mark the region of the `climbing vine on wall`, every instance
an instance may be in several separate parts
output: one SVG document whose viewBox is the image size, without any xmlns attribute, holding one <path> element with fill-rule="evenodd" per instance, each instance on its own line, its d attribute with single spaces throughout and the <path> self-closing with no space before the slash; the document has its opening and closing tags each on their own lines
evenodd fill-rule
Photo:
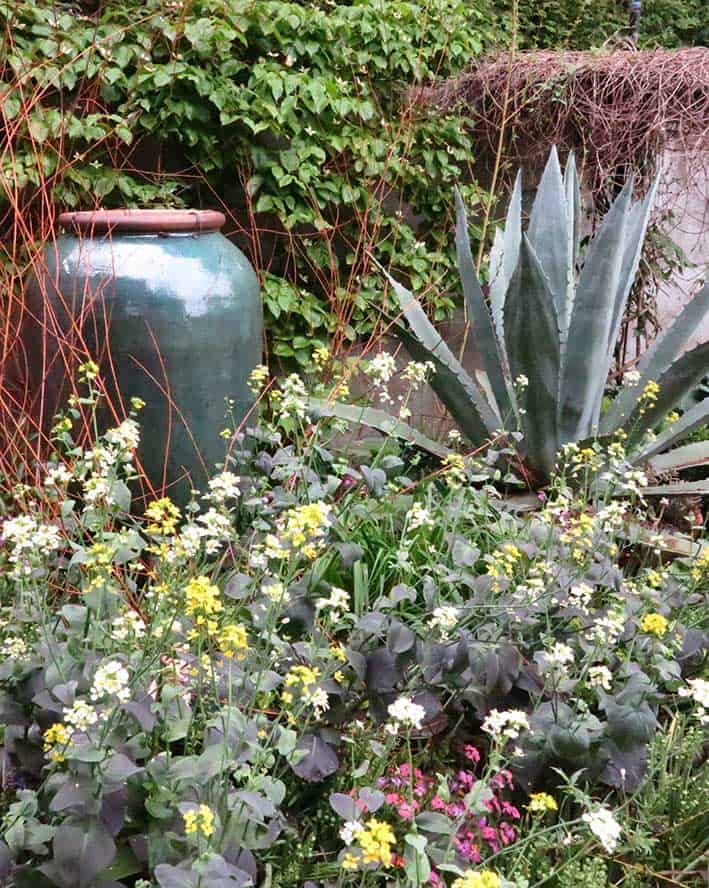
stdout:
<svg viewBox="0 0 709 888">
<path fill-rule="evenodd" d="M 453 305 L 445 282 L 450 263 L 448 215 L 453 185 L 471 160 L 471 144 L 458 115 L 431 116 L 413 101 L 417 87 L 460 70 L 487 45 L 505 39 L 505 29 L 494 25 L 491 3 L 444 0 L 356 0 L 352 2 L 281 2 L 277 0 L 104 0 L 96 9 L 44 0 L 0 0 L 0 27 L 4 28 L 0 94 L 4 149 L 0 154 L 0 191 L 7 206 L 6 226 L 20 207 L 26 220 L 47 214 L 48 200 L 55 208 L 156 204 L 221 206 L 229 214 L 229 228 L 261 272 L 274 353 L 306 362 L 314 346 L 335 335 L 343 345 L 370 331 L 379 316 L 380 278 L 373 273 L 373 256 L 429 294 L 433 314 L 441 318 Z M 471 184 L 467 195 L 474 204 L 481 192 Z"/>
</svg>

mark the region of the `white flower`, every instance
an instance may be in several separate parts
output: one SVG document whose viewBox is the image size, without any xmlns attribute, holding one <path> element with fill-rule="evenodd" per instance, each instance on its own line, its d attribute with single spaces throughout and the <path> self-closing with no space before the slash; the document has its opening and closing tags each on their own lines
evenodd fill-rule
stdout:
<svg viewBox="0 0 709 888">
<path fill-rule="evenodd" d="M 587 638 L 592 642 L 600 646 L 607 647 L 613 646 L 623 632 L 625 621 L 624 615 L 619 613 L 609 612 L 607 616 L 599 618 L 590 628 L 587 633 Z"/>
<path fill-rule="evenodd" d="M 593 592 L 593 588 L 589 585 L 585 583 L 580 583 L 569 588 L 568 596 L 570 605 L 577 608 L 584 614 L 588 614 Z"/>
<path fill-rule="evenodd" d="M 138 613 L 132 610 L 127 610 L 114 618 L 111 624 L 111 637 L 116 640 L 123 641 L 129 638 L 141 638 L 145 633 L 145 625 L 142 619 Z"/>
<path fill-rule="evenodd" d="M 307 407 L 308 397 L 306 389 L 302 380 L 297 374 L 291 374 L 281 383 L 280 400 L 280 412 L 282 416 L 295 418 L 303 420 L 307 414 Z"/>
<path fill-rule="evenodd" d="M 452 445 L 458 445 L 462 443 L 463 439 L 461 432 L 457 429 L 451 429 L 448 433 L 447 437 L 449 441 Z"/>
<path fill-rule="evenodd" d="M 435 524 L 428 510 L 418 503 L 414 503 L 405 516 L 406 523 L 408 530 L 415 530 L 422 527 L 431 527 Z"/>
<path fill-rule="evenodd" d="M 205 543 L 205 551 L 207 555 L 214 554 L 219 548 L 220 542 L 230 536 L 232 528 L 229 518 L 215 509 L 211 507 L 207 512 L 197 517 L 197 522 L 202 525 L 202 536 Z"/>
<path fill-rule="evenodd" d="M 431 629 L 439 629 L 444 634 L 456 627 L 459 619 L 459 611 L 456 607 L 447 605 L 437 607 L 433 610 L 431 619 L 429 625 Z"/>
<path fill-rule="evenodd" d="M 587 824 L 591 832 L 596 836 L 607 853 L 613 853 L 617 846 L 622 832 L 621 828 L 610 810 L 604 807 L 598 807 L 592 811 L 588 812 L 582 816 L 582 820 Z"/>
<path fill-rule="evenodd" d="M 482 730 L 490 734 L 497 739 L 516 739 L 522 730 L 529 730 L 530 725 L 526 714 L 520 710 L 508 710 L 500 712 L 494 708 L 485 719 L 482 725 Z"/>
<path fill-rule="evenodd" d="M 678 690 L 678 695 L 682 697 L 690 697 L 697 705 L 698 710 L 697 715 L 702 724 L 709 724 L 709 681 L 700 678 L 688 680 L 687 686 Z"/>
<path fill-rule="evenodd" d="M 402 695 L 393 703 L 388 706 L 388 711 L 391 721 L 385 726 L 385 730 L 391 734 L 396 734 L 401 727 L 420 729 L 425 717 L 425 711 L 424 707 L 413 702 L 411 698 Z"/>
<path fill-rule="evenodd" d="M 6 638 L 3 642 L 0 648 L 0 655 L 6 658 L 18 660 L 23 658 L 26 654 L 28 650 L 27 643 L 21 637 L 15 636 Z"/>
<path fill-rule="evenodd" d="M 518 389 L 522 390 L 526 388 L 529 384 L 529 380 L 527 376 L 523 374 L 519 374 L 515 380 L 515 385 Z"/>
<path fill-rule="evenodd" d="M 540 669 L 543 674 L 550 674 L 559 680 L 568 676 L 567 666 L 574 662 L 575 657 L 573 649 L 569 646 L 561 642 L 557 642 L 550 650 L 542 653 L 540 660 Z"/>
<path fill-rule="evenodd" d="M 56 487 L 63 486 L 70 482 L 73 477 L 72 472 L 64 465 L 63 464 L 49 468 L 48 468 L 46 478 L 45 476 L 44 485 L 48 487 Z"/>
<path fill-rule="evenodd" d="M 365 371 L 373 380 L 377 386 L 382 386 L 389 382 L 395 373 L 396 367 L 394 358 L 390 353 L 382 352 L 370 360 Z"/>
<path fill-rule="evenodd" d="M 635 387 L 640 383 L 641 375 L 639 371 L 635 369 L 630 370 L 625 372 L 622 380 L 624 385 L 631 387 Z"/>
<path fill-rule="evenodd" d="M 65 722 L 76 730 L 85 731 L 91 726 L 97 723 L 99 718 L 98 713 L 85 700 L 76 700 L 72 707 L 64 709 L 63 714 Z"/>
<path fill-rule="evenodd" d="M 103 502 L 107 505 L 112 505 L 113 501 L 111 495 L 111 483 L 108 478 L 101 475 L 94 474 L 84 482 L 83 489 L 84 499 L 88 505 L 93 505 L 99 502 Z"/>
<path fill-rule="evenodd" d="M 347 821 L 340 830 L 339 835 L 340 839 L 346 844 L 348 845 L 352 844 L 357 834 L 363 831 L 364 827 L 360 821 Z"/>
<path fill-rule="evenodd" d="M 602 689 L 607 691 L 611 689 L 612 683 L 612 673 L 607 667 L 603 665 L 590 667 L 588 673 L 588 684 L 592 687 L 601 687 Z"/>
<path fill-rule="evenodd" d="M 316 719 L 319 719 L 325 711 L 329 709 L 329 701 L 327 692 L 323 688 L 316 687 L 311 691 L 307 691 L 304 696 L 305 702 L 309 704 L 312 708 Z"/>
<path fill-rule="evenodd" d="M 348 592 L 341 588 L 333 586 L 331 589 L 329 598 L 319 598 L 316 602 L 316 608 L 319 610 L 328 609 L 336 612 L 345 612 L 349 609 L 350 601 L 350 597 Z"/>
<path fill-rule="evenodd" d="M 106 696 L 115 696 L 120 702 L 125 703 L 130 699 L 130 692 L 129 685 L 130 679 L 129 672 L 120 661 L 113 660 L 99 666 L 95 674 L 90 696 L 93 701 L 97 701 Z"/>
<path fill-rule="evenodd" d="M 240 478 L 232 472 L 225 471 L 213 477 L 208 483 L 209 493 L 205 495 L 204 499 L 211 499 L 215 502 L 220 504 L 224 503 L 227 499 L 236 499 L 240 497 L 241 491 L 239 486 Z"/>
<path fill-rule="evenodd" d="M 283 583 L 276 581 L 266 583 L 261 584 L 261 591 L 267 598 L 276 603 L 287 604 L 290 600 L 290 596 L 288 592 L 284 590 L 284 586 Z"/>
<path fill-rule="evenodd" d="M 133 419 L 127 418 L 116 428 L 110 429 L 106 432 L 105 437 L 106 441 L 110 444 L 129 454 L 137 448 L 140 442 L 140 428 L 137 422 Z"/>
<path fill-rule="evenodd" d="M 402 377 L 411 383 L 411 389 L 416 390 L 423 383 L 424 383 L 429 376 L 435 372 L 435 366 L 432 361 L 420 362 L 413 361 L 408 363 L 402 372 Z"/>
</svg>

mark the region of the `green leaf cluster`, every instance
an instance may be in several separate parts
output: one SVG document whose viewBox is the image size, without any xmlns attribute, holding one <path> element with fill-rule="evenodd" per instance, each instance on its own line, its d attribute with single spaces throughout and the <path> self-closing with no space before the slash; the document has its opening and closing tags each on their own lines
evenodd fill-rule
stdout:
<svg viewBox="0 0 709 888">
<path fill-rule="evenodd" d="M 453 264 L 442 233 L 452 186 L 471 157 L 470 141 L 458 116 L 435 117 L 417 107 L 414 92 L 436 78 L 455 74 L 486 46 L 505 37 L 494 21 L 491 0 L 481 0 L 473 6 L 460 0 L 357 0 L 353 2 L 282 2 L 278 0 L 196 0 L 190 4 L 157 0 L 102 3 L 94 16 L 47 0 L 0 0 L 0 25 L 7 36 L 2 77 L 2 110 L 12 146 L 0 164 L 0 200 L 22 191 L 24 203 L 40 203 L 45 185 L 59 207 L 219 204 L 229 210 L 255 266 L 267 270 L 265 299 L 276 355 L 304 362 L 311 351 L 301 343 L 322 341 L 339 325 L 348 341 L 372 328 L 371 302 L 381 300 L 376 280 L 370 273 L 370 251 L 388 264 L 395 253 L 395 272 L 419 288 L 444 278 Z M 441 318 L 453 305 L 442 286 L 429 307 Z M 481 191 L 471 187 L 468 197 L 479 201 Z"/>
</svg>

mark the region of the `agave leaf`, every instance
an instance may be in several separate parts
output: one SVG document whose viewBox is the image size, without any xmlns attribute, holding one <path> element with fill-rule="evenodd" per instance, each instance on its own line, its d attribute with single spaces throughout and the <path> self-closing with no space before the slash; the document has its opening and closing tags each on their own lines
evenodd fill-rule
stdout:
<svg viewBox="0 0 709 888">
<path fill-rule="evenodd" d="M 502 349 L 506 350 L 503 315 L 505 300 L 510 281 L 518 263 L 522 232 L 522 178 L 520 170 L 516 177 L 507 212 L 504 232 L 499 235 L 499 252 L 500 258 L 492 268 L 493 274 L 490 281 L 490 302 L 492 315 Z M 496 242 L 498 237 L 496 232 Z"/>
<path fill-rule="evenodd" d="M 308 403 L 309 411 L 314 418 L 326 416 L 342 419 L 348 422 L 363 425 L 389 435 L 395 436 L 440 458 L 444 458 L 452 452 L 449 448 L 429 438 L 403 421 L 399 420 L 382 410 L 337 402 L 311 398 Z"/>
<path fill-rule="evenodd" d="M 421 361 L 431 360 L 435 364 L 436 371 L 430 381 L 430 385 L 448 408 L 463 432 L 474 443 L 480 443 L 501 426 L 501 421 L 480 389 L 455 357 L 428 319 L 422 307 L 411 293 L 394 279 L 387 275 L 410 329 L 403 324 L 395 326 L 394 333 L 403 343 L 414 360 Z"/>
<path fill-rule="evenodd" d="M 531 244 L 547 277 L 550 290 L 553 296 L 562 340 L 566 338 L 567 323 L 566 310 L 568 279 L 568 248 L 570 225 L 564 184 L 556 148 L 553 146 L 537 189 L 530 216 L 530 221 L 527 233 Z"/>
<path fill-rule="evenodd" d="M 579 279 L 568 331 L 561 386 L 560 407 L 560 444 L 591 436 L 594 432 L 600 406 L 599 389 L 604 389 L 607 373 L 607 344 L 613 322 L 615 302 L 621 277 L 625 237 L 632 186 L 631 178 L 614 202 L 589 247 Z"/>
<path fill-rule="evenodd" d="M 679 471 L 684 469 L 709 463 L 709 441 L 701 441 L 682 446 L 668 452 L 659 454 L 651 458 L 648 462 L 651 469 L 656 473 Z"/>
<path fill-rule="evenodd" d="M 658 380 L 659 390 L 656 401 L 641 415 L 638 407 L 626 426 L 630 441 L 638 441 L 645 432 L 657 426 L 671 409 L 677 405 L 706 374 L 709 368 L 709 341 L 687 352 L 675 361 Z"/>
<path fill-rule="evenodd" d="M 576 268 L 580 248 L 582 216 L 582 198 L 580 184 L 576 168 L 574 152 L 571 152 L 568 157 L 564 177 L 564 187 L 566 202 L 568 222 L 566 243 L 567 253 L 567 269 L 565 307 L 566 328 L 562 333 L 562 353 L 565 349 L 566 337 L 568 331 L 568 322 L 572 314 L 575 295 L 576 281 Z"/>
<path fill-rule="evenodd" d="M 518 266 L 511 280 L 505 304 L 504 319 L 507 350 L 513 377 L 526 376 L 529 381 L 517 400 L 524 411 L 521 417 L 529 466 L 542 478 L 547 479 L 552 472 L 558 447 L 557 416 L 560 361 L 559 329 L 552 296 L 545 275 L 533 248 L 525 234 L 523 238 Z"/>
<path fill-rule="evenodd" d="M 649 444 L 636 453 L 631 455 L 632 462 L 636 464 L 643 462 L 664 451 L 698 427 L 707 424 L 709 420 L 709 399 L 706 399 L 693 407 L 685 413 L 665 431 L 661 433 Z"/>
<path fill-rule="evenodd" d="M 613 323 L 608 343 L 609 351 L 608 364 L 609 368 L 627 304 L 627 300 L 638 269 L 650 215 L 653 207 L 659 181 L 657 177 L 648 191 L 644 200 L 636 204 L 630 209 L 625 241 L 620 283 L 617 292 Z"/>
<path fill-rule="evenodd" d="M 649 349 L 645 352 L 638 365 L 640 380 L 637 385 L 623 387 L 603 418 L 600 429 L 605 432 L 610 432 L 623 425 L 632 414 L 647 382 L 659 380 L 660 376 L 668 369 L 689 338 L 699 326 L 709 310 L 709 282 L 706 282 L 700 291 L 683 309 L 668 329 L 656 339 Z"/>
<path fill-rule="evenodd" d="M 504 279 L 503 265 L 504 233 L 500 227 L 496 227 L 493 238 L 493 242 L 490 250 L 488 268 L 489 279 L 490 309 L 503 360 L 507 362 L 504 340 L 503 311 L 505 290 L 500 284 Z"/>
<path fill-rule="evenodd" d="M 512 404 L 503 366 L 499 347 L 490 313 L 476 274 L 470 245 L 466 212 L 460 193 L 456 187 L 455 191 L 456 213 L 456 246 L 458 266 L 469 316 L 473 326 L 473 333 L 494 398 L 493 403 L 496 407 L 499 416 L 506 419 L 512 415 Z"/>
<path fill-rule="evenodd" d="M 449 364 L 441 359 L 438 352 L 431 351 L 408 329 L 403 325 L 397 325 L 394 329 L 394 333 L 403 344 L 412 359 L 420 362 L 431 361 L 435 369 L 429 380 L 429 384 L 444 404 L 464 435 L 474 444 L 480 444 L 493 435 L 501 426 L 500 420 L 492 411 L 485 396 L 477 385 L 457 362 L 457 371 Z"/>
</svg>

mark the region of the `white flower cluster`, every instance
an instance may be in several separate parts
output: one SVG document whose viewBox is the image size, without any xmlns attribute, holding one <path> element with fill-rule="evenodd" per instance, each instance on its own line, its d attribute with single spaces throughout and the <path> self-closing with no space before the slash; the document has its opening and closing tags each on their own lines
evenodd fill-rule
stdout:
<svg viewBox="0 0 709 888">
<path fill-rule="evenodd" d="M 241 496 L 240 483 L 240 477 L 229 471 L 224 471 L 210 479 L 208 483 L 209 493 L 203 497 L 221 505 L 230 499 L 237 499 Z"/>
<path fill-rule="evenodd" d="M 622 830 L 620 826 L 609 809 L 601 806 L 591 811 L 586 813 L 582 816 L 582 820 L 587 824 L 590 830 L 600 842 L 606 852 L 610 854 L 614 852 L 619 842 Z"/>
<path fill-rule="evenodd" d="M 340 839 L 347 845 L 352 845 L 357 835 L 365 829 L 362 823 L 358 821 L 347 821 L 340 830 L 339 835 Z"/>
<path fill-rule="evenodd" d="M 587 639 L 591 642 L 603 647 L 613 647 L 624 630 L 625 622 L 625 618 L 623 614 L 619 613 L 609 612 L 606 616 L 598 619 L 590 628 L 587 633 Z"/>
<path fill-rule="evenodd" d="M 545 652 L 541 655 L 540 670 L 543 674 L 551 675 L 557 681 L 568 677 L 568 666 L 574 662 L 575 657 L 573 649 L 569 646 L 562 642 L 556 642 L 550 650 Z"/>
<path fill-rule="evenodd" d="M 120 661 L 114 660 L 100 665 L 95 674 L 90 696 L 93 701 L 97 701 L 107 696 L 112 696 L 122 703 L 127 702 L 130 698 L 130 691 L 129 687 L 130 677 L 128 670 Z"/>
<path fill-rule="evenodd" d="M 643 491 L 648 485 L 648 480 L 647 476 L 642 470 L 636 469 L 632 469 L 625 472 L 621 479 L 621 486 L 624 491 L 635 496 L 642 496 Z"/>
<path fill-rule="evenodd" d="M 124 641 L 130 638 L 138 639 L 144 636 L 145 632 L 145 624 L 139 614 L 133 610 L 127 610 L 117 615 L 112 621 L 111 626 L 111 637 L 117 641 Z"/>
<path fill-rule="evenodd" d="M 28 646 L 24 639 L 18 636 L 11 636 L 4 639 L 0 647 L 0 656 L 8 659 L 17 660 L 21 659 L 28 653 Z"/>
<path fill-rule="evenodd" d="M 588 674 L 588 684 L 592 687 L 599 687 L 606 691 L 611 689 L 613 676 L 609 668 L 603 665 L 589 667 Z"/>
<path fill-rule="evenodd" d="M 42 523 L 30 515 L 22 515 L 15 518 L 8 519 L 3 522 L 1 533 L 4 545 L 9 547 L 8 559 L 12 567 L 11 573 L 14 579 L 30 574 L 33 566 L 39 560 L 48 558 L 52 555 L 61 547 L 62 539 L 59 530 L 55 526 Z"/>
<path fill-rule="evenodd" d="M 396 371 L 396 367 L 394 358 L 390 353 L 382 352 L 371 359 L 365 369 L 365 373 L 371 378 L 376 388 L 379 388 L 379 400 L 383 403 L 391 402 L 391 398 L 386 387 L 388 383 L 392 378 Z"/>
<path fill-rule="evenodd" d="M 415 530 L 424 527 L 434 527 L 434 522 L 428 510 L 419 503 L 414 503 L 405 516 L 406 525 L 408 530 Z"/>
<path fill-rule="evenodd" d="M 579 583 L 570 588 L 568 594 L 568 600 L 569 606 L 576 608 L 586 615 L 590 614 L 590 606 L 593 594 L 593 589 L 588 583 Z"/>
<path fill-rule="evenodd" d="M 439 630 L 444 637 L 457 626 L 459 618 L 459 612 L 458 608 L 448 605 L 442 605 L 434 609 L 432 613 L 432 617 L 429 623 L 430 628 Z"/>
<path fill-rule="evenodd" d="M 389 705 L 387 710 L 391 720 L 385 725 L 385 729 L 389 734 L 394 735 L 398 733 L 402 728 L 409 729 L 420 729 L 426 714 L 424 707 L 418 704 L 414 703 L 410 697 L 403 696 L 398 698 L 395 702 Z"/>
<path fill-rule="evenodd" d="M 318 598 L 315 603 L 318 610 L 328 610 L 332 612 L 334 617 L 338 617 L 349 610 L 350 602 L 350 597 L 348 592 L 341 588 L 333 586 L 331 590 L 328 598 Z"/>
<path fill-rule="evenodd" d="M 140 427 L 134 419 L 128 418 L 121 422 L 119 426 L 108 430 L 104 436 L 107 443 L 121 451 L 124 460 L 129 461 L 140 442 Z"/>
<path fill-rule="evenodd" d="M 329 709 L 329 701 L 327 692 L 322 688 L 316 686 L 314 687 L 305 689 L 303 693 L 303 701 L 312 708 L 316 720 L 320 719 L 323 713 Z"/>
<path fill-rule="evenodd" d="M 72 480 L 73 476 L 72 471 L 66 466 L 62 464 L 54 466 L 48 467 L 44 482 L 45 487 L 61 487 L 65 486 Z"/>
<path fill-rule="evenodd" d="M 410 383 L 412 390 L 417 390 L 419 386 L 425 382 L 435 371 L 435 366 L 432 361 L 420 362 L 413 361 L 408 363 L 402 372 L 402 377 Z"/>
<path fill-rule="evenodd" d="M 679 696 L 691 698 L 695 703 L 697 707 L 697 716 L 701 724 L 709 724 L 709 681 L 699 678 L 688 680 L 687 686 L 679 689 L 678 692 Z"/>
<path fill-rule="evenodd" d="M 625 372 L 622 379 L 624 385 L 630 387 L 634 387 L 638 385 L 641 379 L 641 375 L 639 371 L 635 369 L 630 370 Z"/>
<path fill-rule="evenodd" d="M 64 708 L 63 714 L 65 723 L 73 729 L 80 731 L 85 731 L 90 727 L 96 724 L 99 718 L 98 714 L 94 708 L 84 700 L 76 700 L 72 707 Z"/>
<path fill-rule="evenodd" d="M 306 417 L 308 397 L 306 388 L 302 380 L 296 373 L 290 375 L 281 383 L 280 392 L 280 412 L 282 416 L 294 418 L 302 420 Z"/>
<path fill-rule="evenodd" d="M 493 708 L 483 722 L 482 726 L 482 730 L 489 734 L 494 738 L 498 740 L 517 739 L 523 730 L 529 730 L 530 726 L 527 716 L 522 710 L 506 710 L 501 712 Z"/>
</svg>

